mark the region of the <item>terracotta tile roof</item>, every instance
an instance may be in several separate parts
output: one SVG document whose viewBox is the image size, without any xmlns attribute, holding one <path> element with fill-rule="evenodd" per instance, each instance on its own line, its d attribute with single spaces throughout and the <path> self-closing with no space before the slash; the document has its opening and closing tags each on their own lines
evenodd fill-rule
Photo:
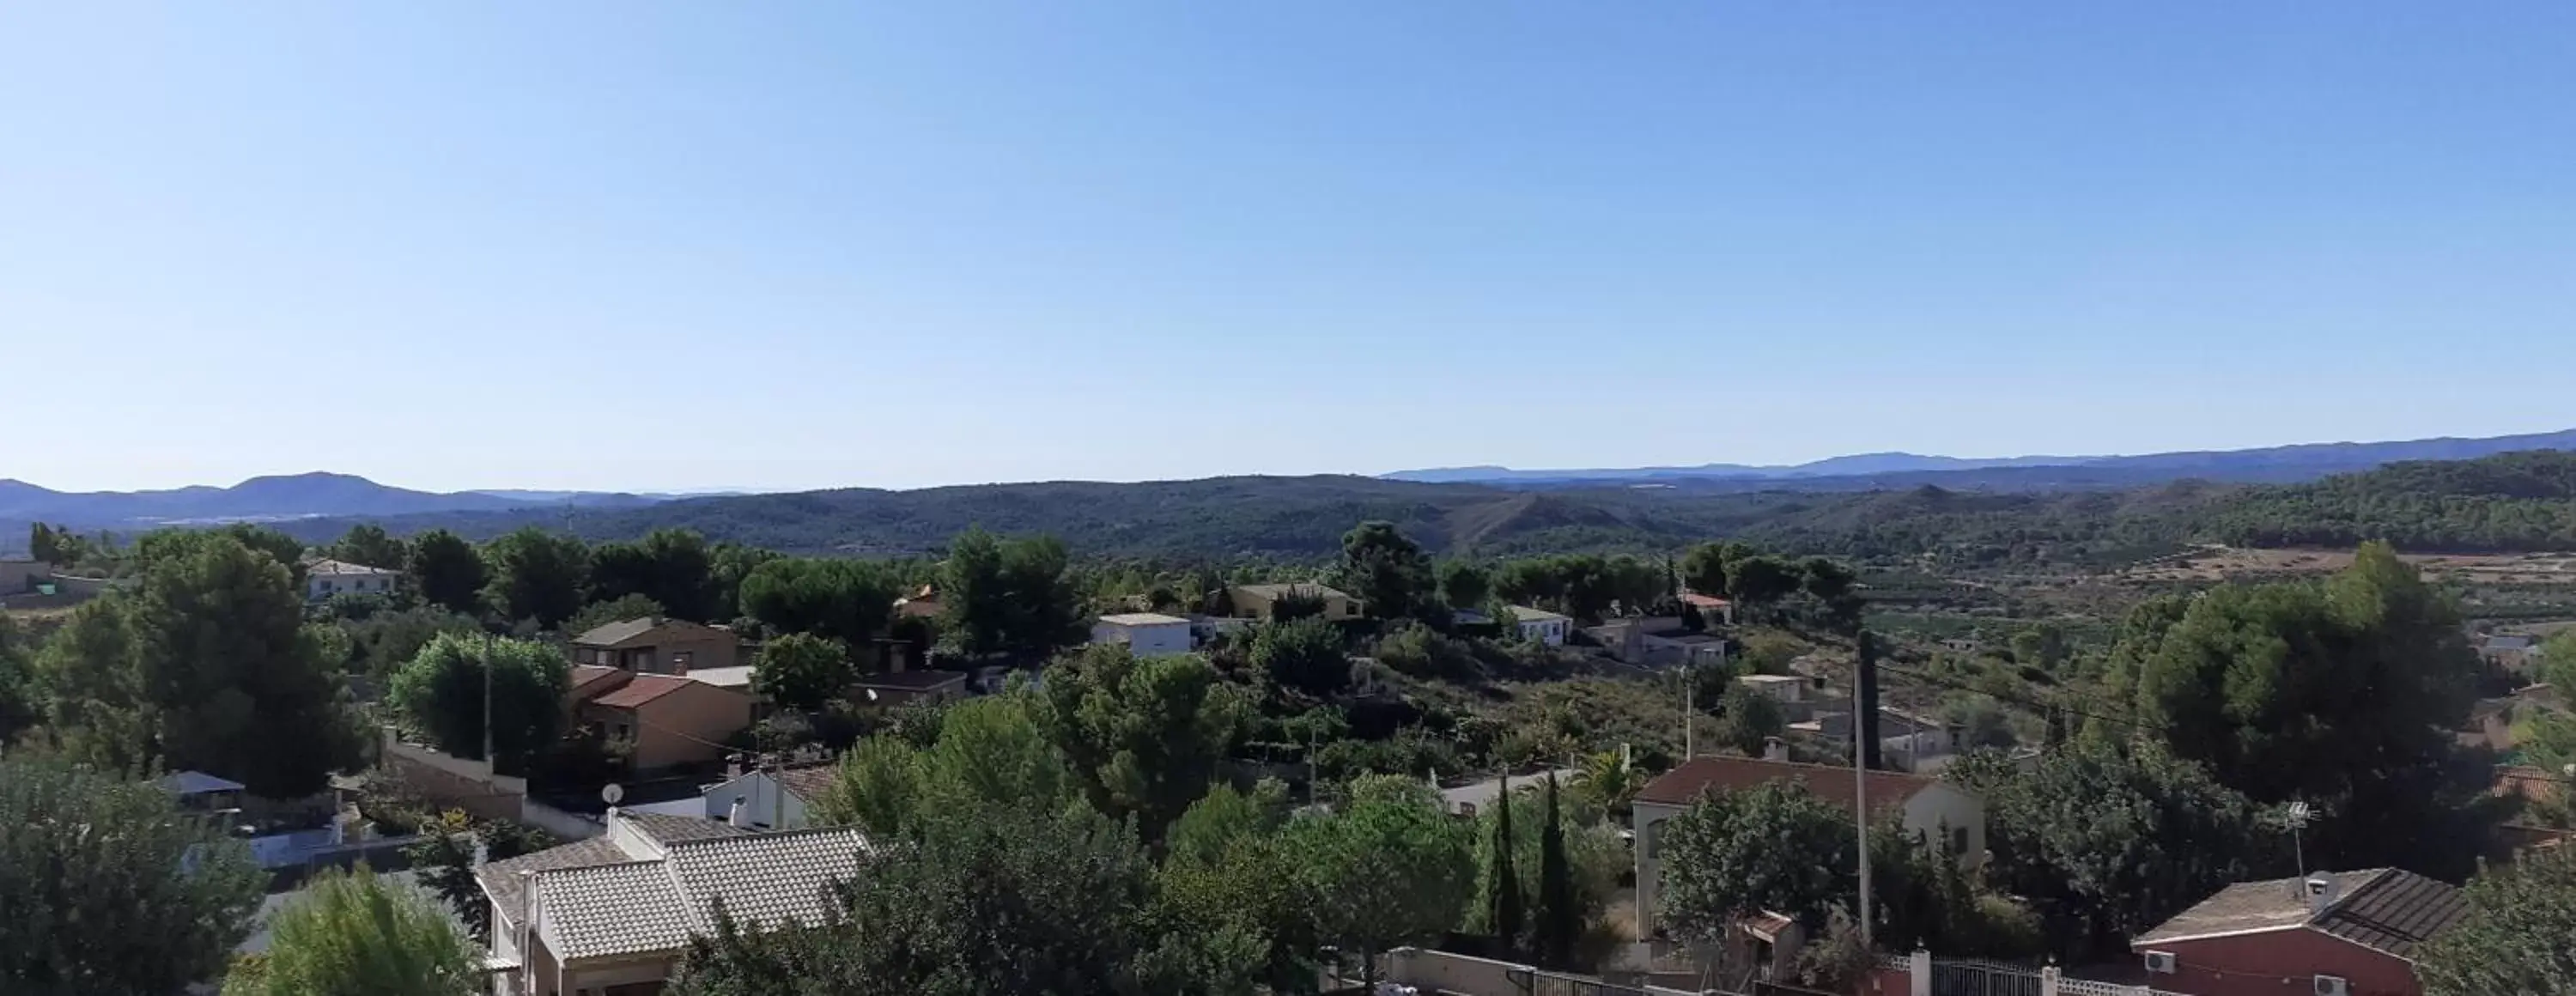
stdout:
<svg viewBox="0 0 2576 996">
<path fill-rule="evenodd" d="M 595 704 L 611 708 L 632 709 L 697 683 L 681 676 L 646 674 L 637 674 L 624 686 L 597 698 Z"/>
<path fill-rule="evenodd" d="M 2409 958 L 2414 948 L 2465 915 L 2468 908 L 2460 888 L 2400 869 L 2382 868 L 2330 874 L 2339 895 L 2320 913 L 2312 911 L 2302 878 L 2288 878 L 2231 885 L 2135 939 L 2133 946 L 2147 947 L 2210 937 L 2306 927 L 2396 957 Z"/>
<path fill-rule="evenodd" d="M 578 664 L 573 667 L 570 691 L 578 692 L 595 684 L 625 673 L 618 668 L 591 664 Z"/>
<path fill-rule="evenodd" d="M 1697 608 L 1724 608 L 1731 605 L 1728 599 L 1694 593 L 1686 593 L 1680 598 L 1683 602 Z"/>
<path fill-rule="evenodd" d="M 572 641 L 575 645 L 598 648 L 646 647 L 664 641 L 702 636 L 707 633 L 729 632 L 722 629 L 684 620 L 661 617 L 639 617 L 598 626 L 575 637 Z"/>
<path fill-rule="evenodd" d="M 2556 798 L 2566 782 L 2564 778 L 2534 766 L 2498 766 L 2491 794 L 2501 797 L 2516 797 L 2534 802 L 2545 802 Z"/>
<path fill-rule="evenodd" d="M 1817 797 L 1845 807 L 1853 806 L 1856 788 L 1853 770 L 1847 767 L 1730 757 L 1697 757 L 1651 780 L 1636 796 L 1636 801 L 1685 807 L 1710 790 L 1749 791 L 1767 782 L 1785 780 L 1799 785 Z M 1873 809 L 1900 806 L 1922 791 L 1937 783 L 1935 779 L 1903 773 L 1874 771 L 1868 774 L 1868 798 Z"/>
</svg>

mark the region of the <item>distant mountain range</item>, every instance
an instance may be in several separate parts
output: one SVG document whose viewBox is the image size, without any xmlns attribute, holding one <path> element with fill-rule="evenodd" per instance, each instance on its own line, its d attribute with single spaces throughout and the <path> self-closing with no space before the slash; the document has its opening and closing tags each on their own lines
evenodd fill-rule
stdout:
<svg viewBox="0 0 2576 996">
<path fill-rule="evenodd" d="M 1744 490 L 1768 489 L 1846 491 L 1936 483 L 1942 486 L 2012 490 L 2121 487 L 2187 478 L 2234 482 L 2287 483 L 2364 470 L 2399 461 L 2474 459 L 2507 452 L 2539 450 L 2576 450 L 2576 429 L 2556 432 L 2484 438 L 2441 438 L 2392 442 L 2307 444 L 2229 451 L 2198 451 L 2126 456 L 2025 456 L 2001 458 L 1964 458 L 1897 453 L 1851 455 L 1786 466 L 1726 464 L 1632 468 L 1530 470 L 1485 466 L 1408 470 L 1381 475 L 1384 479 L 1431 483 L 1472 483 L 1514 488 L 1642 483 Z"/>
<path fill-rule="evenodd" d="M 103 528 L 337 517 L 371 518 L 438 513 L 624 508 L 653 504 L 665 497 L 617 493 L 488 491 L 437 493 L 390 487 L 357 476 L 327 473 L 256 477 L 229 487 L 195 486 L 164 490 L 128 492 L 62 492 L 11 479 L 0 479 L 0 522 L 48 522 L 86 528 Z"/>
</svg>

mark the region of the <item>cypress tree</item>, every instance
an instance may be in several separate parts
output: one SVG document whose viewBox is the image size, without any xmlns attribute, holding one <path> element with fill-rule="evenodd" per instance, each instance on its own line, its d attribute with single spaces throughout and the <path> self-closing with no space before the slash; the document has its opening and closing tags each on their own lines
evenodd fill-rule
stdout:
<svg viewBox="0 0 2576 996">
<path fill-rule="evenodd" d="M 1511 823 L 1510 788 L 1506 774 L 1497 803 L 1496 819 L 1491 837 L 1488 867 L 1488 900 L 1491 905 L 1491 928 L 1506 956 L 1518 949 L 1525 922 L 1524 900 L 1515 860 L 1515 842 Z"/>
<path fill-rule="evenodd" d="M 1538 936 L 1537 953 L 1542 964 L 1562 966 L 1570 962 L 1577 938 L 1582 929 L 1580 912 L 1577 908 L 1572 870 L 1566 853 L 1557 780 L 1552 772 L 1547 781 L 1545 812 L 1541 832 L 1539 891 L 1536 924 Z"/>
</svg>

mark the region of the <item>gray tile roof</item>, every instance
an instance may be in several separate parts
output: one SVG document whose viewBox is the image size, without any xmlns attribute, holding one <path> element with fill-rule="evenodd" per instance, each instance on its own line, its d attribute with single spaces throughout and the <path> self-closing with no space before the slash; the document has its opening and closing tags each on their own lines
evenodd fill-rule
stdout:
<svg viewBox="0 0 2576 996">
<path fill-rule="evenodd" d="M 2333 873 L 2338 897 L 2321 913 L 2312 912 L 2299 877 L 2233 884 L 2136 939 L 2141 946 L 2198 938 L 2305 927 L 2402 958 L 2411 958 L 2414 948 L 2465 915 L 2468 909 L 2463 893 L 2456 887 L 2403 870 L 2384 868 Z"/>
<path fill-rule="evenodd" d="M 787 922 L 819 923 L 831 907 L 831 887 L 857 874 L 866 845 L 859 832 L 845 827 L 760 834 L 713 821 L 661 814 L 621 813 L 617 816 L 661 843 L 667 852 L 660 859 L 639 858 L 603 836 L 483 866 L 476 872 L 487 893 L 514 919 L 523 903 L 518 872 L 531 871 L 548 945 L 566 960 L 675 950 L 692 935 L 712 933 L 718 903 L 739 922 L 767 927 Z"/>
<path fill-rule="evenodd" d="M 686 842 L 748 835 L 753 832 L 721 821 L 678 815 L 620 810 L 620 817 L 666 846 Z"/>
<path fill-rule="evenodd" d="M 540 923 L 551 948 L 563 961 L 667 950 L 683 945 L 691 932 L 691 917 L 664 862 L 649 861 L 549 872 L 537 876 L 538 900 L 542 908 Z"/>
<path fill-rule="evenodd" d="M 2463 891 L 2455 886 L 2406 871 L 2389 868 L 2342 900 L 2313 922 L 2317 930 L 2388 954 L 2411 959 L 2415 948 L 2466 915 L 2470 909 Z"/>
<path fill-rule="evenodd" d="M 551 871 L 631 862 L 637 860 L 604 835 L 482 865 L 474 871 L 485 892 L 512 922 L 516 922 L 524 907 L 518 873 Z"/>
<path fill-rule="evenodd" d="M 575 637 L 572 642 L 577 645 L 603 647 L 614 646 L 643 635 L 655 629 L 662 620 L 650 617 L 639 618 L 608 623 L 584 632 Z"/>
<path fill-rule="evenodd" d="M 698 931 L 712 933 L 716 903 L 739 922 L 770 927 L 789 921 L 812 924 L 824 919 L 832 905 L 831 887 L 857 874 L 867 845 L 858 832 L 847 828 L 825 828 L 693 842 L 672 848 L 668 861 Z"/>
</svg>

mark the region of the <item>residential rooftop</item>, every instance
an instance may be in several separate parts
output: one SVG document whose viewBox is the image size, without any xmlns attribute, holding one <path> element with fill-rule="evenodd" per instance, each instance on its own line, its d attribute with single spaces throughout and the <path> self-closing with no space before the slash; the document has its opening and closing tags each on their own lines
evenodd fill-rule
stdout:
<svg viewBox="0 0 2576 996">
<path fill-rule="evenodd" d="M 2381 868 L 2319 874 L 2335 883 L 2334 896 L 2321 910 L 2313 908 L 2303 877 L 2232 884 L 2139 937 L 2132 943 L 2143 947 L 2216 937 L 2307 927 L 2372 950 L 2410 960 L 2416 947 L 2467 914 L 2468 906 L 2460 888 L 2401 869 Z"/>
<path fill-rule="evenodd" d="M 306 566 L 307 576 L 381 576 L 400 575 L 401 571 L 330 559 L 321 559 Z"/>
<path fill-rule="evenodd" d="M 1775 780 L 1800 785 L 1817 797 L 1847 808 L 1855 804 L 1855 772 L 1850 767 L 1733 757 L 1699 757 L 1688 760 L 1647 783 L 1636 795 L 1637 802 L 1687 807 L 1708 791 L 1748 791 Z M 1873 771 L 1867 774 L 1869 801 L 1873 808 L 1900 806 L 1919 793 L 1937 784 L 1936 779 L 1895 772 Z"/>
<path fill-rule="evenodd" d="M 1185 625 L 1189 624 L 1189 619 L 1159 613 L 1145 612 L 1133 612 L 1103 615 L 1098 618 L 1100 622 L 1116 625 L 1132 626 Z"/>
</svg>

